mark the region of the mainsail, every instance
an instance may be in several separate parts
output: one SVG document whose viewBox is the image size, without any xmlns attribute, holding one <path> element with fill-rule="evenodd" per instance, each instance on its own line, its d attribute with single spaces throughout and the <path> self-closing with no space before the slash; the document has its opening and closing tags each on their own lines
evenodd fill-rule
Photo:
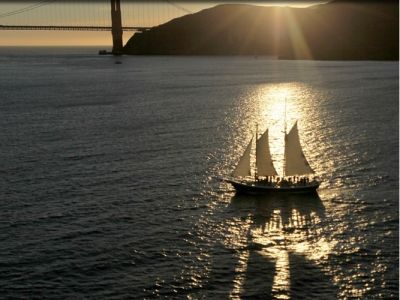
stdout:
<svg viewBox="0 0 400 300">
<path fill-rule="evenodd" d="M 269 147 L 268 134 L 268 128 L 261 137 L 257 140 L 256 145 L 256 159 L 257 175 L 260 176 L 273 176 L 277 175 L 277 173 L 274 167 L 271 156 Z"/>
<path fill-rule="evenodd" d="M 284 174 L 285 176 L 302 175 L 307 174 L 314 173 L 307 160 L 304 155 L 300 142 L 299 138 L 297 125 L 297 121 L 296 121 L 289 133 L 285 135 L 285 161 Z"/>
<path fill-rule="evenodd" d="M 233 173 L 233 176 L 238 177 L 243 177 L 250 176 L 251 174 L 250 158 L 252 142 L 252 138 L 250 142 L 251 143 L 249 143 L 236 168 Z"/>
</svg>

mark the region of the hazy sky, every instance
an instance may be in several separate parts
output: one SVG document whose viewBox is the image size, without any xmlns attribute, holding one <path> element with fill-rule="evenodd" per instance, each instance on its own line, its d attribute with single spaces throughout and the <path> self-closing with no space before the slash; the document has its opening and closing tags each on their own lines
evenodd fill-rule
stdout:
<svg viewBox="0 0 400 300">
<path fill-rule="evenodd" d="M 0 25 L 87 25 L 110 26 L 110 7 L 109 0 L 89 1 L 69 0 L 71 1 L 0 1 Z M 209 2 L 177 1 L 152 1 L 142 2 L 121 0 L 124 26 L 154 26 L 188 13 L 194 12 L 223 3 L 251 3 L 257 5 L 287 5 L 301 7 L 309 6 L 318 2 L 314 1 L 289 1 L 285 2 L 271 1 L 258 2 L 240 1 Z M 70 45 L 82 45 L 111 47 L 111 32 L 53 31 L 16 31 L 0 30 L 0 46 L 25 45 L 29 46 Z M 124 43 L 132 36 L 134 32 L 124 32 Z"/>
</svg>

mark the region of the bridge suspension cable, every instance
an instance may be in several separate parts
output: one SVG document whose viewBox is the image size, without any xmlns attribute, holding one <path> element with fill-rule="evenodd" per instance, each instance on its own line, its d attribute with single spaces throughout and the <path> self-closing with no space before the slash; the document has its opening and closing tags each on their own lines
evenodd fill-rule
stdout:
<svg viewBox="0 0 400 300">
<path fill-rule="evenodd" d="M 0 13 L 0 19 L 4 19 L 0 24 L 3 29 L 19 29 L 11 26 L 23 25 L 26 30 L 30 25 L 34 29 L 41 29 L 53 27 L 61 29 L 65 27 L 77 28 L 80 26 L 87 28 L 93 27 L 104 27 L 111 26 L 110 13 L 110 0 L 104 0 L 92 2 L 87 2 L 79 0 L 60 1 L 52 0 L 43 0 L 27 5 L 23 2 L 7 3 L 0 3 L 0 11 L 2 6 L 8 8 L 8 11 Z M 135 2 L 127 0 L 121 0 L 123 27 L 151 27 L 159 25 L 172 19 L 193 12 L 182 5 L 168 0 L 149 0 L 145 2 Z"/>
<path fill-rule="evenodd" d="M 38 8 L 49 4 L 55 1 L 56 0 L 43 0 L 45 1 L 40 1 L 34 4 L 32 4 L 23 8 L 8 12 L 0 14 L 0 18 L 3 18 L 19 14 L 27 12 Z"/>
<path fill-rule="evenodd" d="M 168 0 L 163 0 L 166 2 L 179 9 L 180 10 L 190 14 L 193 12 L 189 10 L 190 9 L 185 8 L 182 6 L 176 3 L 174 3 Z"/>
</svg>

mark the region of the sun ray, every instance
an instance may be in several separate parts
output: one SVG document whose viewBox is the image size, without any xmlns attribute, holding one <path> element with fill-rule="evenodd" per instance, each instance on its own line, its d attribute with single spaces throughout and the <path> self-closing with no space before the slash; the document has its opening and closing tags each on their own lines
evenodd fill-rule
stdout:
<svg viewBox="0 0 400 300">
<path fill-rule="evenodd" d="M 307 41 L 298 22 L 297 23 L 296 17 L 291 8 L 285 8 L 283 14 L 284 18 L 284 22 L 286 26 L 286 31 L 288 35 L 290 45 L 293 52 L 294 59 L 313 59 L 313 56 L 309 46 L 308 47 Z"/>
</svg>

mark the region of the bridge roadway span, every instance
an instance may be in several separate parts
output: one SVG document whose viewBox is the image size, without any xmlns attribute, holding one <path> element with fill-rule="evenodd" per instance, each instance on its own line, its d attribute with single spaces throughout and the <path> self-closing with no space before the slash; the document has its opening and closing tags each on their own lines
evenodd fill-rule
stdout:
<svg viewBox="0 0 400 300">
<path fill-rule="evenodd" d="M 44 25 L 0 25 L 0 30 L 54 30 L 87 31 L 111 31 L 112 27 L 110 26 L 64 26 Z M 123 27 L 121 28 L 125 31 L 145 31 L 151 28 L 152 27 L 138 27 L 134 26 L 132 27 Z"/>
</svg>

